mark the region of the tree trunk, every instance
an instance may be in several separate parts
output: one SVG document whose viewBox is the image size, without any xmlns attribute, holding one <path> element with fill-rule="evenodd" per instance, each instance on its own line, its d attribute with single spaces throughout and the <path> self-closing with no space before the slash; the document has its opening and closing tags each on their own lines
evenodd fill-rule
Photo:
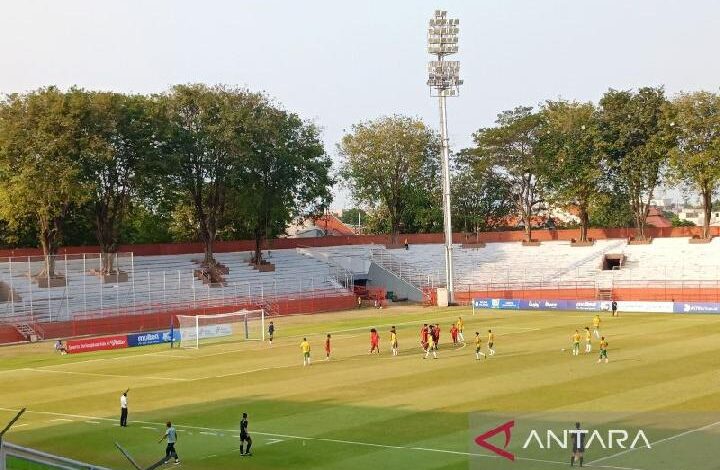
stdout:
<svg viewBox="0 0 720 470">
<path fill-rule="evenodd" d="M 39 239 L 44 257 L 44 268 L 35 276 L 42 277 L 52 278 L 56 277 L 55 270 L 55 264 L 58 247 L 57 246 L 57 224 L 44 218 L 40 218 L 39 223 Z"/>
<path fill-rule="evenodd" d="M 525 227 L 524 228 L 525 236 L 527 241 L 531 241 L 532 239 L 531 214 L 527 213 L 526 213 L 523 218 L 524 223 Z"/>
<path fill-rule="evenodd" d="M 115 267 L 114 263 L 116 259 L 117 254 L 116 250 L 111 250 L 103 248 L 100 255 L 101 261 L 101 274 L 106 275 L 111 274 L 115 272 Z"/>
<path fill-rule="evenodd" d="M 252 263 L 258 265 L 262 264 L 262 240 L 263 238 L 261 230 L 256 228 L 254 232 L 255 237 L 255 250 L 254 255 L 252 259 Z"/>
<path fill-rule="evenodd" d="M 580 216 L 580 222 L 581 226 L 580 235 L 580 242 L 586 242 L 588 238 L 587 235 L 589 223 L 589 217 L 586 203 L 579 206 Z"/>
<path fill-rule="evenodd" d="M 391 223 L 392 227 L 391 228 L 391 245 L 397 245 L 400 232 L 399 225 L 400 227 L 399 219 L 398 221 L 396 217 L 393 217 Z"/>
<path fill-rule="evenodd" d="M 703 239 L 710 239 L 710 223 L 712 208 L 712 192 L 708 188 L 704 188 L 701 192 L 703 203 L 704 218 L 703 227 Z"/>
</svg>

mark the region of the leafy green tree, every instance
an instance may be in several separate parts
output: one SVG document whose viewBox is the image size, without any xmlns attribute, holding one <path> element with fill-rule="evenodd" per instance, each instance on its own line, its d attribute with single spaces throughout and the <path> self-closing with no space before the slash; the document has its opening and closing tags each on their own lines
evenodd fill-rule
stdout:
<svg viewBox="0 0 720 470">
<path fill-rule="evenodd" d="M 87 94 L 89 109 L 85 126 L 89 144 L 85 147 L 82 157 L 84 176 L 92 190 L 90 203 L 96 236 L 101 252 L 101 270 L 105 275 L 114 272 L 113 259 L 120 242 L 120 228 L 129 208 L 132 198 L 136 196 L 143 180 L 152 185 L 154 162 L 159 156 L 160 130 L 156 103 L 142 95 L 126 95 L 115 93 L 97 92 Z"/>
<path fill-rule="evenodd" d="M 290 221 L 321 214 L 332 200 L 330 190 L 334 180 L 330 177 L 331 160 L 325 151 L 316 126 L 303 120 L 294 113 L 289 113 L 267 102 L 253 109 L 251 124 L 247 135 L 250 149 L 239 172 L 236 199 L 240 201 L 235 210 L 255 241 L 254 263 L 262 265 L 262 244 L 265 239 L 284 232 Z"/>
<path fill-rule="evenodd" d="M 374 212 L 381 208 L 388 216 L 392 243 L 397 244 L 401 226 L 411 229 L 417 227 L 431 227 L 435 225 L 441 197 L 439 190 L 439 137 L 419 119 L 395 115 L 353 125 L 352 130 L 343 137 L 339 145 L 339 149 L 342 160 L 341 176 L 349 186 L 353 199 L 367 206 Z"/>
<path fill-rule="evenodd" d="M 453 220 L 454 230 L 466 232 L 476 232 L 491 230 L 502 225 L 513 208 L 511 186 L 506 177 L 493 167 L 484 168 L 477 165 L 473 166 L 473 158 L 462 152 L 457 156 L 451 186 L 452 192 Z"/>
<path fill-rule="evenodd" d="M 39 274 L 43 277 L 55 277 L 55 256 L 63 238 L 63 225 L 72 208 L 81 206 L 88 200 L 89 190 L 82 180 L 81 155 L 88 142 L 83 127 L 87 111 L 86 94 L 76 88 L 63 93 L 53 86 L 24 94 L 8 95 L 0 104 L 0 216 L 12 229 L 31 219 L 35 222 L 40 245 L 46 260 L 45 270 Z"/>
<path fill-rule="evenodd" d="M 248 160 L 257 150 L 252 147 L 257 144 L 248 139 L 248 130 L 259 106 L 266 100 L 261 94 L 218 86 L 212 88 L 198 84 L 176 86 L 162 98 L 167 123 L 163 136 L 168 190 L 177 194 L 191 204 L 198 227 L 199 238 L 203 242 L 205 254 L 203 264 L 208 268 L 212 282 L 221 280 L 214 255 L 213 246 L 219 230 L 227 223 L 228 193 L 231 187 L 238 184 L 240 174 L 248 165 Z"/>
<path fill-rule="evenodd" d="M 590 226 L 597 227 L 631 227 L 634 223 L 634 218 L 629 201 L 628 195 L 618 188 L 612 186 L 608 189 L 604 190 L 598 194 L 588 208 Z"/>
<path fill-rule="evenodd" d="M 673 146 L 672 135 L 667 131 L 670 129 L 667 108 L 668 104 L 662 88 L 644 87 L 635 92 L 610 90 L 600 99 L 600 130 L 605 157 L 608 161 L 608 169 L 617 183 L 628 196 L 633 215 L 638 238 L 644 239 L 646 222 L 649 210 L 649 203 L 657 186 L 661 183 L 670 150 Z"/>
<path fill-rule="evenodd" d="M 573 206 L 578 209 L 580 221 L 580 241 L 587 241 L 587 231 L 589 224 L 589 209 L 598 197 L 603 188 L 603 181 L 606 170 L 600 144 L 599 121 L 593 103 L 584 103 L 561 101 L 547 101 L 541 111 L 543 122 L 540 141 L 540 145 L 550 169 L 548 176 L 548 195 L 554 205 L 565 207 Z"/>
<path fill-rule="evenodd" d="M 673 101 L 671 109 L 671 125 L 676 144 L 670 153 L 670 175 L 673 182 L 681 183 L 694 190 L 700 195 L 704 215 L 703 238 L 710 238 L 710 221 L 713 204 L 712 197 L 720 182 L 720 97 L 716 94 L 708 92 L 696 92 L 677 96 Z"/>
<path fill-rule="evenodd" d="M 544 194 L 549 177 L 549 166 L 546 154 L 541 151 L 539 137 L 543 119 L 540 114 L 533 112 L 532 107 L 518 107 L 512 110 L 501 112 L 496 121 L 497 127 L 480 129 L 473 135 L 475 147 L 466 151 L 475 158 L 472 165 L 481 168 L 490 168 L 506 177 L 511 186 L 512 199 L 514 210 L 521 218 L 524 228 L 526 238 L 530 241 L 532 234 L 532 217 L 539 206 L 545 202 Z"/>
<path fill-rule="evenodd" d="M 362 209 L 357 207 L 347 209 L 343 210 L 341 218 L 340 218 L 343 223 L 354 226 L 361 225 L 363 221 L 367 220 L 367 215 L 366 211 Z"/>
</svg>

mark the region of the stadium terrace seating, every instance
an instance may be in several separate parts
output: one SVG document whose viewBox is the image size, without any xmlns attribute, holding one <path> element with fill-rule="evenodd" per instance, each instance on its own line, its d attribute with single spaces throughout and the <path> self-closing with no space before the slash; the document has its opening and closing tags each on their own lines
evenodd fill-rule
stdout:
<svg viewBox="0 0 720 470">
<path fill-rule="evenodd" d="M 292 250 L 273 250 L 265 253 L 265 259 L 275 265 L 275 272 L 259 272 L 248 264 L 251 252 L 218 253 L 215 258 L 230 269 L 223 285 L 209 286 L 194 278 L 193 271 L 198 268 L 198 260 L 202 259 L 202 254 L 163 256 L 143 256 L 119 258 L 116 266 L 130 275 L 127 282 L 102 284 L 100 277 L 84 273 L 82 259 L 73 258 L 66 263 L 62 260 L 57 263 L 56 272 L 67 277 L 67 286 L 41 289 L 27 277 L 28 269 L 35 274 L 42 269 L 42 263 L 35 263 L 29 269 L 26 263 L 13 261 L 11 277 L 9 262 L 0 263 L 0 281 L 13 288 L 16 302 L 0 302 L 0 319 L 7 321 L 21 320 L 26 321 L 67 320 L 79 315 L 126 309 L 137 310 L 170 309 L 174 306 L 202 303 L 206 305 L 222 305 L 228 298 L 247 297 L 260 299 L 318 290 L 339 290 L 343 287 L 335 280 L 333 268 L 327 263 Z"/>
</svg>

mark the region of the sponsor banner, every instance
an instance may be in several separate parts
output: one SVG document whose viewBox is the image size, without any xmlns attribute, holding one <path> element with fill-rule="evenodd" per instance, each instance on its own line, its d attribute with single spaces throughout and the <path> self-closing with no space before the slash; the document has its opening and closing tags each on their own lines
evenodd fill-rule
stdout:
<svg viewBox="0 0 720 470">
<path fill-rule="evenodd" d="M 108 350 L 126 348 L 128 347 L 128 340 L 127 336 L 124 335 L 120 336 L 112 336 L 97 338 L 70 340 L 66 342 L 67 353 L 79 353 L 103 350 Z"/>
<path fill-rule="evenodd" d="M 216 325 L 203 325 L 196 328 L 193 326 L 180 329 L 180 334 L 182 341 L 194 341 L 197 339 L 202 339 L 219 337 L 230 336 L 233 334 L 233 324 L 218 324 Z"/>
<path fill-rule="evenodd" d="M 536 310 L 564 310 L 568 309 L 566 300 L 531 300 L 527 301 L 521 301 L 520 307 L 521 309 Z"/>
<path fill-rule="evenodd" d="M 577 300 L 575 301 L 568 301 L 568 305 L 569 309 L 584 311 L 595 311 L 610 310 L 610 302 L 606 301 L 590 300 Z"/>
<path fill-rule="evenodd" d="M 717 444 L 717 431 L 714 427 L 720 419 L 719 413 L 664 412 L 632 413 L 561 412 L 516 413 L 469 413 L 469 430 L 467 443 L 468 468 L 480 470 L 548 470 L 568 468 L 571 458 L 575 456 L 575 465 L 579 467 L 581 462 L 592 468 L 600 467 L 620 469 L 675 470 L 681 469 L 708 470 L 717 468 L 717 459 L 708 458 L 708 449 L 714 449 Z"/>
<path fill-rule="evenodd" d="M 521 308 L 521 300 L 503 299 L 473 299 L 473 304 L 475 308 L 493 309 L 510 310 L 516 310 Z"/>
<path fill-rule="evenodd" d="M 672 310 L 676 313 L 697 313 L 720 314 L 720 303 L 711 303 L 675 302 Z"/>
<path fill-rule="evenodd" d="M 128 347 L 133 347 L 150 345 L 171 342 L 173 339 L 169 330 L 163 331 L 148 332 L 136 334 L 131 334 L 127 336 Z M 180 340 L 180 331 L 174 331 L 173 334 L 175 343 Z"/>
<path fill-rule="evenodd" d="M 618 311 L 623 312 L 637 312 L 660 313 L 673 313 L 673 302 L 657 302 L 635 301 L 617 301 Z"/>
</svg>

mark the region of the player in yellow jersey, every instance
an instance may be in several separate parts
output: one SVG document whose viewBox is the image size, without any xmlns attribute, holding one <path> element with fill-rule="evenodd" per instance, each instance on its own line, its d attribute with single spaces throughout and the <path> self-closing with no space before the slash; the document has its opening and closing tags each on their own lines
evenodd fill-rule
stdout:
<svg viewBox="0 0 720 470">
<path fill-rule="evenodd" d="M 576 330 L 572 337 L 573 345 L 572 355 L 574 356 L 578 356 L 579 354 L 581 336 L 578 330 Z"/>
<path fill-rule="evenodd" d="M 592 336 L 589 327 L 585 327 L 585 353 L 590 353 L 592 350 L 592 343 L 591 345 Z"/>
<path fill-rule="evenodd" d="M 481 351 L 482 347 L 482 340 L 479 332 L 476 332 L 475 342 L 476 350 L 476 359 L 478 359 L 479 360 L 481 355 L 485 358 L 487 359 L 487 355 Z"/>
<path fill-rule="evenodd" d="M 393 357 L 398 355 L 398 344 L 396 330 L 395 326 L 392 326 L 390 332 L 390 343 Z"/>
<path fill-rule="evenodd" d="M 459 317 L 456 323 L 456 327 L 458 331 L 458 337 L 460 341 L 465 342 L 463 333 L 464 327 L 464 320 L 460 317 Z"/>
<path fill-rule="evenodd" d="M 593 334 L 598 340 L 601 336 L 600 331 L 600 325 L 601 321 L 600 316 L 596 314 L 593 319 Z"/>
<path fill-rule="evenodd" d="M 303 340 L 300 345 L 301 350 L 303 354 L 303 365 L 305 366 L 310 365 L 311 361 L 310 356 L 310 345 L 306 338 L 303 338 Z"/>
<path fill-rule="evenodd" d="M 428 358 L 431 352 L 435 360 L 436 358 L 437 360 L 437 345 L 435 341 L 434 336 L 435 335 L 432 334 L 428 335 L 428 347 L 425 354 L 422 358 Z"/>
<path fill-rule="evenodd" d="M 602 363 L 600 362 L 604 359 L 605 363 L 608 363 L 608 359 L 607 352 L 608 342 L 606 341 L 604 335 L 601 339 L 599 347 L 600 351 L 599 359 L 598 359 L 597 363 Z"/>
<path fill-rule="evenodd" d="M 495 336 L 493 332 L 489 328 L 488 333 L 488 353 L 491 357 L 495 355 L 494 344 L 494 338 Z"/>
</svg>

